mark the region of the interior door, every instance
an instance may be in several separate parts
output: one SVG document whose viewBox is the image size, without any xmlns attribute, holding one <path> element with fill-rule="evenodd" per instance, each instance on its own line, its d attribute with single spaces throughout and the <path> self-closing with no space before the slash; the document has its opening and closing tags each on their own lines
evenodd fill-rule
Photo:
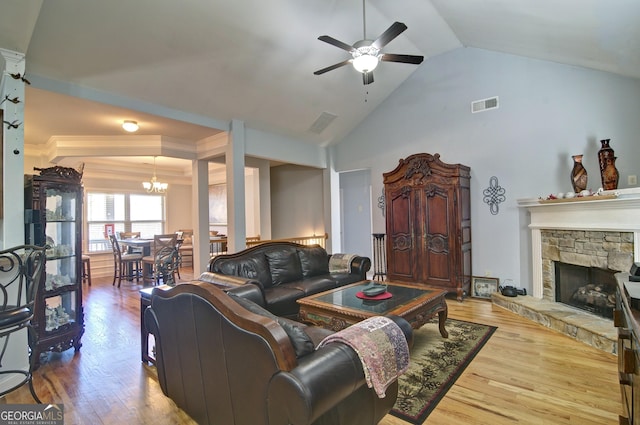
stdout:
<svg viewBox="0 0 640 425">
<path fill-rule="evenodd" d="M 340 201 L 341 209 L 341 252 L 350 253 L 356 253 L 359 255 L 368 257 L 373 261 L 372 239 L 371 186 L 370 170 L 361 170 L 357 171 L 340 173 L 340 191 L 341 197 Z"/>
</svg>

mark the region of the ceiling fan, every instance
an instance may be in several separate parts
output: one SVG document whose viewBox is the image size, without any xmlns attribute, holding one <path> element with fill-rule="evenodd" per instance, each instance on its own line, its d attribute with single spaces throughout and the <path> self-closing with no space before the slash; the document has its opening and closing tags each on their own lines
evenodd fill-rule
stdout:
<svg viewBox="0 0 640 425">
<path fill-rule="evenodd" d="M 356 70 L 362 73 L 364 85 L 370 84 L 374 82 L 373 71 L 377 66 L 380 61 L 396 62 L 420 65 L 425 57 L 422 56 L 386 53 L 381 52 L 382 48 L 406 30 L 407 26 L 403 23 L 395 22 L 375 40 L 367 40 L 366 35 L 365 0 L 363 0 L 363 40 L 357 41 L 352 46 L 327 35 L 321 35 L 318 39 L 342 49 L 350 53 L 352 57 L 351 58 L 314 72 L 314 75 L 320 75 L 351 63 Z"/>
</svg>

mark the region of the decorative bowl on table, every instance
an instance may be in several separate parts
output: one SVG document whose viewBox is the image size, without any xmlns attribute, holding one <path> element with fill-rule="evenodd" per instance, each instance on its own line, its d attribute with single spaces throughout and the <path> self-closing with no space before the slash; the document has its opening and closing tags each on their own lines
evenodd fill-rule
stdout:
<svg viewBox="0 0 640 425">
<path fill-rule="evenodd" d="M 365 295 L 369 297 L 373 297 L 384 293 L 387 289 L 387 285 L 385 284 L 380 284 L 372 281 L 367 285 L 363 288 L 361 292 Z"/>
</svg>

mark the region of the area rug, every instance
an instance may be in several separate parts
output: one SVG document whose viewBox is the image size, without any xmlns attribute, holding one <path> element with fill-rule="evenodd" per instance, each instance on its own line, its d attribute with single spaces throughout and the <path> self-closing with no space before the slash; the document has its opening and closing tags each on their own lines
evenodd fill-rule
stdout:
<svg viewBox="0 0 640 425">
<path fill-rule="evenodd" d="M 488 340 L 497 328 L 448 318 L 445 326 L 449 334 L 449 338 L 442 338 L 438 329 L 437 318 L 414 331 L 414 344 L 411 350 L 411 360 L 409 370 L 399 379 L 399 391 L 396 403 L 390 414 L 415 425 L 422 424 L 427 417 Z"/>
</svg>

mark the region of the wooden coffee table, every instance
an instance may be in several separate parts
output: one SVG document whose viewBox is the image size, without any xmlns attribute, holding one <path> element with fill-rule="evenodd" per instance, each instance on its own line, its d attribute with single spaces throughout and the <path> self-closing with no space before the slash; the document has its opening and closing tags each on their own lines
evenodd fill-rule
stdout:
<svg viewBox="0 0 640 425">
<path fill-rule="evenodd" d="M 419 328 L 437 314 L 439 319 L 439 330 L 443 338 L 449 337 L 445 327 L 448 311 L 445 296 L 448 291 L 403 283 L 384 282 L 388 285 L 387 291 L 393 296 L 389 299 L 377 301 L 361 299 L 355 295 L 371 281 L 362 281 L 356 283 L 303 298 L 298 301 L 300 308 L 299 318 L 302 322 L 307 322 L 333 330 L 338 331 L 369 317 L 381 315 L 397 315 L 408 321 L 414 329 Z"/>
</svg>

